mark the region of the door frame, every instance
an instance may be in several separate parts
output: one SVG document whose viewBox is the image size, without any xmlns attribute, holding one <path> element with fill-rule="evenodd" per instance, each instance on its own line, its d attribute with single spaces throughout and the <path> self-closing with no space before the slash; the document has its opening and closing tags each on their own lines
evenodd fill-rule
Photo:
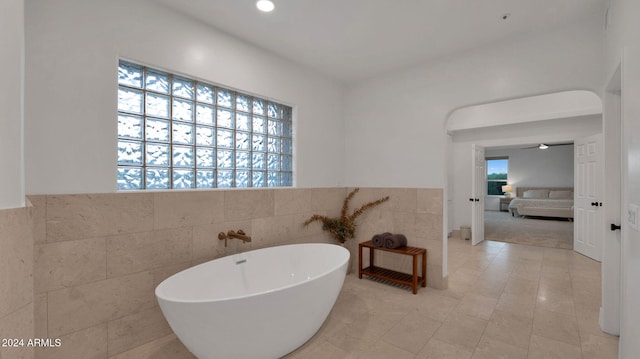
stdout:
<svg viewBox="0 0 640 359">
<path fill-rule="evenodd" d="M 639 188 L 640 168 L 636 163 L 640 163 L 640 138 L 637 134 L 639 129 L 640 109 L 637 99 L 640 95 L 640 46 L 630 46 L 623 49 L 621 68 L 621 81 L 622 85 L 621 100 L 621 127 L 623 135 L 622 142 L 622 178 L 621 235 L 620 267 L 621 272 L 620 293 L 620 339 L 619 354 L 620 358 L 634 357 L 640 350 L 640 343 L 637 339 L 640 335 L 640 328 L 637 324 L 640 319 L 640 311 L 636 305 L 640 300 L 640 290 L 637 285 L 636 277 L 640 270 L 640 234 L 638 228 L 638 216 L 637 209 L 632 212 L 632 204 L 640 205 L 640 192 Z M 637 165 L 632 167 L 630 161 Z"/>
<path fill-rule="evenodd" d="M 497 100 L 489 100 L 485 102 L 466 105 L 455 108 L 448 114 L 445 123 L 445 133 L 449 136 L 450 144 L 448 151 L 449 156 L 455 152 L 457 157 L 452 157 L 452 162 L 456 162 L 458 158 L 467 163 L 460 162 L 460 167 L 456 167 L 456 171 L 461 171 L 462 177 L 467 176 L 464 180 L 458 180 L 458 174 L 451 168 L 447 178 L 447 186 L 451 192 L 448 206 L 447 219 L 447 232 L 454 231 L 462 226 L 468 226 L 473 212 L 469 209 L 469 198 L 468 193 L 470 186 L 466 179 L 471 177 L 467 170 L 473 167 L 467 162 L 467 155 L 452 149 L 451 144 L 457 142 L 466 142 L 465 146 L 477 143 L 487 147 L 536 143 L 539 139 L 543 141 L 555 141 L 562 142 L 575 140 L 575 135 L 568 132 L 541 135 L 537 134 L 530 136 L 526 133 L 514 136 L 497 135 L 489 137 L 483 132 L 492 126 L 505 125 L 526 125 L 540 121 L 544 121 L 590 115 L 602 114 L 602 101 L 600 96 L 597 92 L 588 90 L 566 90 L 551 92 L 544 94 L 531 94 L 513 98 Z M 568 102 L 580 104 L 577 108 L 556 107 L 552 104 L 564 104 L 568 101 L 553 101 L 546 104 L 543 100 L 565 96 L 576 96 L 573 101 Z M 520 103 L 528 103 L 532 101 L 542 101 L 542 105 L 528 108 L 533 109 L 523 114 L 516 105 Z M 493 123 L 487 122 L 498 118 L 499 122 Z M 471 154 L 471 149 L 464 148 L 465 152 Z M 475 136 L 476 130 L 479 135 Z M 473 159 L 473 155 L 468 158 Z"/>
<path fill-rule="evenodd" d="M 620 186 L 604 186 L 604 197 L 607 202 L 604 215 L 604 225 L 615 224 L 620 224 L 623 203 L 622 203 L 624 183 L 622 164 L 623 143 L 622 112 L 622 88 L 621 63 L 619 63 L 615 72 L 610 78 L 603 97 L 604 170 L 608 177 L 608 183 L 618 183 Z M 612 335 L 620 335 L 621 270 L 621 231 L 612 231 L 605 229 L 603 238 L 602 259 L 601 268 L 602 272 L 601 297 L 601 304 L 599 316 L 599 326 L 605 332 Z"/>
</svg>

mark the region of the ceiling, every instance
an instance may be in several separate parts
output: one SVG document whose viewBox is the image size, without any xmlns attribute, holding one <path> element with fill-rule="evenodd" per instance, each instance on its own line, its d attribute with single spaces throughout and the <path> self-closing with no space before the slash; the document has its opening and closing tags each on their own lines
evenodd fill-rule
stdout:
<svg viewBox="0 0 640 359">
<path fill-rule="evenodd" d="M 384 73 L 492 43 L 504 39 L 547 30 L 575 22 L 604 16 L 605 0 L 314 0 L 274 0 L 277 8 L 271 13 L 261 13 L 255 7 L 255 0 L 154 0 L 242 40 L 281 56 L 314 69 L 343 83 L 352 83 Z M 502 19 L 504 14 L 510 14 L 506 20 Z"/>
</svg>

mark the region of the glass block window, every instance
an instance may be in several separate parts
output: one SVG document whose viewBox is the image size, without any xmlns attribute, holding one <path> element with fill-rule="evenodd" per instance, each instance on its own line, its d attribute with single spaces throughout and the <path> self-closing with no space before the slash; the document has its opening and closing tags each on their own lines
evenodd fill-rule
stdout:
<svg viewBox="0 0 640 359">
<path fill-rule="evenodd" d="M 120 61 L 118 72 L 118 124 L 117 185 L 119 190 L 254 187 L 277 187 L 292 186 L 293 178 L 292 131 L 292 108 L 278 103 L 211 84 L 176 75 L 125 61 Z"/>
</svg>

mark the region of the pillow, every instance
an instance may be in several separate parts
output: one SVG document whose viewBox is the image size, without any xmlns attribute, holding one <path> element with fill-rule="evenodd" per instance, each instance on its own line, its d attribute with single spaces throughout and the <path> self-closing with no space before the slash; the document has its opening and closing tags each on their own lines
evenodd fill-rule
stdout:
<svg viewBox="0 0 640 359">
<path fill-rule="evenodd" d="M 573 192 L 568 190 L 553 190 L 549 192 L 549 198 L 552 199 L 573 199 Z"/>
<path fill-rule="evenodd" d="M 549 198 L 549 190 L 544 189 L 541 189 L 537 190 L 528 190 L 523 193 L 523 197 L 526 198 Z"/>
</svg>

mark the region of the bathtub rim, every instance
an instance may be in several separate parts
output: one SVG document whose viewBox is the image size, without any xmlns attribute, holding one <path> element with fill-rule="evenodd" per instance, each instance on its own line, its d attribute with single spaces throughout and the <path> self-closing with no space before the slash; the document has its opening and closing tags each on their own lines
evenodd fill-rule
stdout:
<svg viewBox="0 0 640 359">
<path fill-rule="evenodd" d="M 219 303 L 236 300 L 251 298 L 281 291 L 294 287 L 302 285 L 310 281 L 318 280 L 331 274 L 339 270 L 343 266 L 348 266 L 351 254 L 349 250 L 340 244 L 315 242 L 313 243 L 299 243 L 279 245 L 254 249 L 249 251 L 237 253 L 213 259 L 209 261 L 198 264 L 182 270 L 166 278 L 155 287 L 154 293 L 158 301 L 163 301 L 173 303 L 195 304 L 214 303 Z M 231 296 L 219 299 L 183 299 L 177 300 L 174 298 L 169 298 L 158 293 L 161 286 L 172 279 L 176 280 L 174 277 L 182 273 L 221 259 L 238 255 L 279 247 L 302 246 L 330 246 L 333 245 L 342 248 L 337 251 L 346 251 L 347 255 L 345 261 L 331 267 L 327 270 L 309 279 L 275 288 L 240 296 Z M 345 273 L 346 276 L 346 268 Z"/>
</svg>

